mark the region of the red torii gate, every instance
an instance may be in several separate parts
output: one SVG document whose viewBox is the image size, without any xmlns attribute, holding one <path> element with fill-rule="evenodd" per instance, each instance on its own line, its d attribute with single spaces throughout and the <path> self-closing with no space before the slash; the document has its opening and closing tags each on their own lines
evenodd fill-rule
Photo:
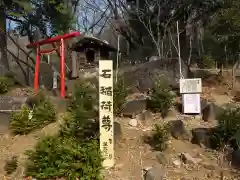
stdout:
<svg viewBox="0 0 240 180">
<path fill-rule="evenodd" d="M 43 45 L 50 44 L 55 42 L 60 41 L 60 81 L 61 97 L 64 98 L 65 98 L 65 53 L 64 48 L 65 50 L 64 40 L 79 36 L 80 36 L 80 32 L 73 32 L 66 34 L 57 36 L 47 39 L 42 40 L 37 42 L 32 43 L 27 45 L 27 48 L 31 48 L 35 47 L 36 49 L 36 59 L 35 66 L 34 85 L 34 90 L 37 91 L 39 87 L 39 78 L 40 64 L 40 60 L 41 54 L 49 53 L 57 50 L 56 49 L 56 48 L 45 50 L 40 51 L 40 46 Z"/>
</svg>

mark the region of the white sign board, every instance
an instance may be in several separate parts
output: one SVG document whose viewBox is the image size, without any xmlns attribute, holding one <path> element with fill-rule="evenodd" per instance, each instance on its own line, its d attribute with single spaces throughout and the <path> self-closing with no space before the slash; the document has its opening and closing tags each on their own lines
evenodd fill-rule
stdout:
<svg viewBox="0 0 240 180">
<path fill-rule="evenodd" d="M 114 165 L 114 147 L 113 128 L 114 130 L 113 124 L 114 126 L 113 119 L 113 62 L 110 60 L 100 60 L 99 63 L 99 109 L 100 131 L 100 148 L 104 159 L 103 164 L 103 166 L 107 168 L 109 167 L 113 167 Z"/>
<path fill-rule="evenodd" d="M 181 94 L 188 93 L 201 93 L 202 91 L 202 82 L 201 78 L 196 78 L 194 79 L 180 79 L 180 92 Z"/>
<path fill-rule="evenodd" d="M 200 94 L 184 94 L 182 95 L 183 101 L 184 114 L 185 113 L 189 113 L 200 114 L 201 112 L 200 96 Z"/>
</svg>

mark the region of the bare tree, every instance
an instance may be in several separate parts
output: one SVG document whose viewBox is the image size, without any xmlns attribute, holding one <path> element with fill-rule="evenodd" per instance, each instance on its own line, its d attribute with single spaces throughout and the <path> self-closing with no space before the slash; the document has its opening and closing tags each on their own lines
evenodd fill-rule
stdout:
<svg viewBox="0 0 240 180">
<path fill-rule="evenodd" d="M 99 34 L 99 32 L 101 32 L 104 26 L 105 26 L 109 16 L 109 12 L 110 8 L 108 7 L 111 6 L 103 1 L 85 0 L 84 1 L 80 1 L 77 7 L 78 10 L 76 14 L 75 15 L 76 20 L 77 18 L 76 29 L 84 33 Z"/>
</svg>

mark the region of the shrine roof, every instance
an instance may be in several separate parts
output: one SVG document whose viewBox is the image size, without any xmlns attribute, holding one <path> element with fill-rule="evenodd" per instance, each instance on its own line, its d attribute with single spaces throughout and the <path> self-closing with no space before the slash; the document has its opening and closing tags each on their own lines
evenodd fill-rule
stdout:
<svg viewBox="0 0 240 180">
<path fill-rule="evenodd" d="M 99 48 L 109 52 L 114 51 L 112 52 L 117 51 L 117 49 L 111 45 L 106 41 L 104 41 L 93 36 L 82 35 L 82 36 L 77 37 L 73 39 L 72 40 L 72 44 L 71 48 L 76 51 L 83 51 L 83 50 L 88 48 L 99 49 Z"/>
</svg>

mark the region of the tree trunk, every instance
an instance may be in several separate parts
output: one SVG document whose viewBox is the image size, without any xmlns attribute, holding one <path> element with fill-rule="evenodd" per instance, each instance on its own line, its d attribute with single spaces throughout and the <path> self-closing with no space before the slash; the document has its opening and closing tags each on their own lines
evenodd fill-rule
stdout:
<svg viewBox="0 0 240 180">
<path fill-rule="evenodd" d="M 189 45 L 187 36 L 186 31 L 186 22 L 185 24 L 184 20 L 180 20 L 179 23 L 180 35 L 179 33 L 180 47 L 180 51 L 182 62 L 186 64 L 188 69 L 187 76 L 188 77 L 192 76 L 191 70 L 190 69 L 190 65 L 188 63 L 189 49 Z"/>
<path fill-rule="evenodd" d="M 180 36 L 179 34 L 180 44 L 180 51 L 182 60 L 186 63 L 187 63 L 188 57 L 188 42 L 186 32 L 186 25 L 184 21 L 185 20 L 180 20 L 179 22 Z"/>
<path fill-rule="evenodd" d="M 10 68 L 7 57 L 7 46 L 6 29 L 6 16 L 5 11 L 3 7 L 1 8 L 0 6 L 0 43 L 1 41 L 0 46 L 0 61 L 1 69 L 0 74 L 3 75 L 3 73 L 4 73 L 2 68 L 4 68 L 8 70 L 10 69 Z"/>
</svg>

